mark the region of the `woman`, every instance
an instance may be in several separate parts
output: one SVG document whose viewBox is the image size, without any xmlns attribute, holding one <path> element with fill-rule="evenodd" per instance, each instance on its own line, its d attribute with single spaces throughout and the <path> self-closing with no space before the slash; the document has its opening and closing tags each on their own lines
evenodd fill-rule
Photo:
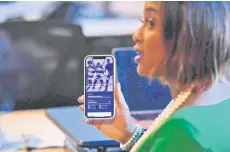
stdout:
<svg viewBox="0 0 230 152">
<path fill-rule="evenodd" d="M 121 142 L 121 148 L 128 151 L 147 152 L 205 152 L 209 151 L 216 152 L 230 152 L 230 122 L 225 118 L 229 118 L 230 112 L 230 84 L 226 79 L 229 73 L 230 51 L 230 2 L 146 2 L 144 8 L 144 17 L 143 24 L 133 37 L 136 44 L 134 48 L 140 55 L 135 58 L 138 63 L 137 71 L 141 75 L 150 78 L 159 78 L 163 83 L 167 83 L 170 87 L 173 99 L 157 119 L 154 120 L 150 128 L 143 134 L 143 129 L 131 121 L 129 111 L 119 87 L 115 88 L 116 96 L 116 115 L 114 119 L 109 122 L 84 119 L 84 122 L 93 125 L 106 135 Z M 85 101 L 83 96 L 77 100 L 82 103 Z M 80 109 L 84 110 L 83 104 Z"/>
</svg>

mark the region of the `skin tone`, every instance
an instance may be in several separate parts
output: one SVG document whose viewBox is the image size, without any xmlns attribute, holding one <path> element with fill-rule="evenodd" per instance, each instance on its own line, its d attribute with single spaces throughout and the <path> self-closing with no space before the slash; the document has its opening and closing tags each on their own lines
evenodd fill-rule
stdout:
<svg viewBox="0 0 230 152">
<path fill-rule="evenodd" d="M 137 43 L 134 47 L 135 50 L 137 50 L 143 54 L 138 64 L 137 70 L 138 74 L 143 76 L 150 77 L 157 77 L 167 82 L 171 90 L 172 96 L 175 97 L 179 92 L 181 87 L 177 81 L 178 80 L 166 80 L 162 77 L 166 74 L 165 73 L 164 61 L 167 56 L 166 52 L 166 48 L 164 39 L 163 28 L 164 9 L 161 2 L 146 2 L 144 6 L 143 17 L 142 21 L 143 23 L 141 27 L 135 32 L 133 36 L 133 41 Z"/>
<path fill-rule="evenodd" d="M 143 20 L 142 18 L 143 23 L 141 27 L 133 34 L 133 39 L 136 44 L 134 47 L 134 49 L 139 51 L 142 54 L 138 61 L 137 71 L 139 75 L 147 77 L 156 77 L 162 79 L 165 74 L 164 62 L 167 55 L 166 47 L 164 39 L 163 28 L 163 21 L 164 13 L 163 15 L 164 9 L 162 3 L 154 1 L 154 2 L 149 1 L 145 3 L 143 13 Z M 126 143 L 130 139 L 133 134 L 135 128 L 135 124 L 131 120 L 129 111 L 126 103 L 125 102 L 124 98 L 119 86 L 115 86 L 115 97 L 116 113 L 115 117 L 111 120 L 88 120 L 87 123 L 92 125 L 99 129 L 103 133 L 109 137 L 116 140 L 120 141 L 122 143 Z M 171 90 L 172 96 L 175 97 L 185 86 L 178 85 L 178 81 L 174 79 L 170 80 L 165 80 L 169 86 Z M 190 97 L 184 106 L 192 104 L 195 99 L 201 92 L 197 93 Z M 78 100 L 80 103 L 84 103 L 84 96 L 80 96 Z M 81 105 L 81 110 L 84 111 L 84 105 Z M 110 131 L 113 130 L 113 132 Z"/>
<path fill-rule="evenodd" d="M 153 77 L 162 75 L 162 71 L 160 65 L 163 61 L 165 53 L 164 54 L 165 47 L 164 42 L 162 20 L 163 14 L 161 10 L 161 2 L 146 2 L 144 6 L 143 17 L 142 21 L 143 23 L 141 27 L 135 32 L 133 36 L 133 40 L 136 44 L 133 49 L 140 51 L 142 55 L 141 59 L 140 59 L 137 67 L 137 71 L 139 75 L 145 76 L 149 76 Z"/>
<path fill-rule="evenodd" d="M 161 2 L 146 2 L 144 6 L 143 17 L 142 21 L 143 23 L 141 27 L 135 32 L 133 36 L 133 41 L 137 43 L 134 47 L 134 49 L 139 51 L 142 55 L 141 59 L 139 61 L 137 69 L 138 74 L 143 76 L 150 77 L 156 77 L 161 79 L 164 81 L 166 81 L 170 88 L 173 97 L 175 97 L 180 91 L 183 86 L 179 85 L 179 83 L 174 79 L 170 80 L 166 80 L 162 77 L 166 74 L 165 73 L 164 61 L 167 56 L 166 50 L 167 48 L 165 44 L 164 38 L 163 29 L 164 8 Z"/>
</svg>

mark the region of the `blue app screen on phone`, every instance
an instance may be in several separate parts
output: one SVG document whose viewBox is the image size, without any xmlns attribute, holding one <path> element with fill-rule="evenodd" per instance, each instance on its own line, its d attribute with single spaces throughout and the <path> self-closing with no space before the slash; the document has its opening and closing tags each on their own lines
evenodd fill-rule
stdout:
<svg viewBox="0 0 230 152">
<path fill-rule="evenodd" d="M 111 118 L 114 114 L 114 61 L 113 57 L 109 56 L 87 56 L 85 60 L 85 113 L 86 117 L 91 118 Z"/>
</svg>

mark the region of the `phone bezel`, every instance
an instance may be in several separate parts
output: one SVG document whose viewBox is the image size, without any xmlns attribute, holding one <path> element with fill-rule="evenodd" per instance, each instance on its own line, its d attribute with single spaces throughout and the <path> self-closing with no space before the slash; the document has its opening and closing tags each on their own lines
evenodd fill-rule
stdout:
<svg viewBox="0 0 230 152">
<path fill-rule="evenodd" d="M 116 73 L 116 61 L 114 56 L 112 55 L 87 55 L 86 57 L 85 55 L 84 62 L 84 98 L 86 93 L 85 90 L 86 92 L 86 84 L 85 86 L 86 80 L 86 76 L 85 78 L 86 72 L 85 74 L 86 70 L 85 72 L 86 66 L 86 59 L 89 57 L 111 57 L 113 60 L 113 74 L 114 72 L 113 77 L 113 87 L 115 87 L 116 83 L 115 77 Z M 110 117 L 87 117 L 86 112 L 86 104 L 84 104 L 84 116 L 88 119 L 113 119 L 115 115 L 115 93 L 113 89 L 113 110 L 112 114 L 114 114 Z M 86 102 L 85 98 L 84 101 Z"/>
</svg>

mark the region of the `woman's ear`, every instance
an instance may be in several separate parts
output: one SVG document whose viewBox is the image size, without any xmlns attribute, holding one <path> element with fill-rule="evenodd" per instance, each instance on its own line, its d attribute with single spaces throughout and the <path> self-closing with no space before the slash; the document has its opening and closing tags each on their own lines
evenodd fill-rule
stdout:
<svg viewBox="0 0 230 152">
<path fill-rule="evenodd" d="M 211 79 L 206 78 L 204 79 L 199 81 L 193 82 L 191 86 L 192 86 L 192 88 L 194 91 L 200 93 L 198 92 L 203 92 L 208 90 L 213 84 L 213 83 Z"/>
</svg>

